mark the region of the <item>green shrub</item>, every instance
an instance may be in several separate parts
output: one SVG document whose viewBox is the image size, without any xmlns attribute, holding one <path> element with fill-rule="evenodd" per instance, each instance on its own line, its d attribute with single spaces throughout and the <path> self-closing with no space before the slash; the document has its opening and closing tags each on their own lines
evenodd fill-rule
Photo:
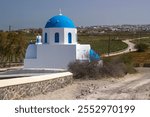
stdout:
<svg viewBox="0 0 150 117">
<path fill-rule="evenodd" d="M 138 51 L 139 52 L 143 52 L 147 50 L 148 49 L 148 45 L 144 43 L 139 43 L 135 45 L 135 47 Z"/>
</svg>

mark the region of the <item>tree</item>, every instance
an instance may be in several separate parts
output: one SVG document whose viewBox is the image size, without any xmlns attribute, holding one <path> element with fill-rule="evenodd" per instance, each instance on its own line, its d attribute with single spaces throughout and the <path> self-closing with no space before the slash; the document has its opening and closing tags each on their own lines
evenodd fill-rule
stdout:
<svg viewBox="0 0 150 117">
<path fill-rule="evenodd" d="M 7 40 L 7 34 L 5 33 L 0 33 L 0 59 L 1 63 L 0 61 L 1 65 L 4 61 L 5 63 L 5 53 L 6 55 L 5 51 Z"/>
<path fill-rule="evenodd" d="M 3 66 L 9 62 L 9 63 L 16 62 L 22 62 L 24 58 L 26 48 L 28 44 L 29 39 L 28 41 L 25 37 L 27 37 L 27 35 L 25 33 L 21 32 L 0 32 L 0 65 Z"/>
<path fill-rule="evenodd" d="M 16 42 L 17 40 L 16 45 L 16 51 L 15 49 L 16 59 L 18 59 L 21 63 L 24 58 L 26 48 L 28 43 L 24 36 L 24 34 L 20 32 L 17 36 Z"/>
</svg>

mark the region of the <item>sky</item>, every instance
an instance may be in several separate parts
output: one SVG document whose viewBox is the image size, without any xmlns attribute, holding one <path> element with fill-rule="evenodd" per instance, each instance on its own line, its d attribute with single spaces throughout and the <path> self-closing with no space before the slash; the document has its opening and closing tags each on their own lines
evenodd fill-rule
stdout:
<svg viewBox="0 0 150 117">
<path fill-rule="evenodd" d="M 150 0 L 0 0 L 0 29 L 7 30 L 9 25 L 11 25 L 13 30 L 17 29 L 26 28 L 43 28 L 48 20 L 52 17 L 59 14 L 59 10 L 61 7 L 62 13 L 62 14 L 67 16 L 72 19 L 76 26 L 85 26 L 102 25 L 133 24 L 150 24 Z"/>
</svg>

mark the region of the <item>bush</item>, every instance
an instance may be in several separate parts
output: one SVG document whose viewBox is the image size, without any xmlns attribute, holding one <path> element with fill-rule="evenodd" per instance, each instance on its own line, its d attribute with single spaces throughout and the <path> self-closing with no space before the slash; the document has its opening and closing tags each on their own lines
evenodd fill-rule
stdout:
<svg viewBox="0 0 150 117">
<path fill-rule="evenodd" d="M 88 77 L 92 78 L 97 76 L 98 72 L 98 69 L 97 62 L 90 62 L 92 63 L 88 62 L 84 62 L 76 61 L 77 62 L 70 63 L 69 66 L 69 72 L 70 70 L 73 74 L 74 78 L 78 78 L 76 79 L 80 78 L 84 78 Z"/>
<path fill-rule="evenodd" d="M 69 64 L 69 71 L 73 73 L 74 77 L 74 78 L 79 79 L 79 78 L 86 79 L 84 78 L 94 79 L 106 77 L 122 77 L 128 73 L 134 73 L 136 72 L 133 66 L 132 61 L 132 57 L 129 55 L 122 55 L 120 56 L 114 57 L 110 59 L 106 58 L 108 59 L 104 60 L 103 66 L 99 66 L 98 63 L 99 62 L 83 62 L 77 61 Z"/>
<path fill-rule="evenodd" d="M 131 55 L 132 54 L 123 54 L 119 57 L 121 58 L 117 58 L 121 60 L 120 61 L 127 65 L 127 64 L 130 65 L 133 63 L 133 59 Z"/>
<path fill-rule="evenodd" d="M 150 63 L 144 63 L 143 67 L 150 67 Z"/>
<path fill-rule="evenodd" d="M 135 47 L 138 51 L 139 52 L 143 52 L 147 50 L 148 49 L 148 45 L 144 43 L 139 43 L 135 45 Z"/>
<path fill-rule="evenodd" d="M 99 77 L 98 75 L 99 78 L 106 77 L 121 77 L 125 75 L 126 73 L 125 65 L 121 63 L 117 64 L 109 63 L 104 63 L 104 66 L 100 69 L 99 70 Z"/>
</svg>

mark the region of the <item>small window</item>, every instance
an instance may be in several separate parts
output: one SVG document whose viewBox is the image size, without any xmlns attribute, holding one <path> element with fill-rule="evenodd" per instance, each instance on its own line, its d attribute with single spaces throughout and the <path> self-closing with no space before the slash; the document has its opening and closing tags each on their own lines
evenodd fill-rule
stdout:
<svg viewBox="0 0 150 117">
<path fill-rule="evenodd" d="M 48 43 L 47 37 L 47 33 L 45 33 L 45 36 L 44 43 Z"/>
<path fill-rule="evenodd" d="M 68 43 L 72 43 L 72 34 L 70 33 L 68 33 Z"/>
<path fill-rule="evenodd" d="M 36 40 L 36 43 L 39 43 L 40 42 L 38 37 Z"/>
<path fill-rule="evenodd" d="M 55 43 L 59 43 L 59 33 L 55 33 Z"/>
</svg>

